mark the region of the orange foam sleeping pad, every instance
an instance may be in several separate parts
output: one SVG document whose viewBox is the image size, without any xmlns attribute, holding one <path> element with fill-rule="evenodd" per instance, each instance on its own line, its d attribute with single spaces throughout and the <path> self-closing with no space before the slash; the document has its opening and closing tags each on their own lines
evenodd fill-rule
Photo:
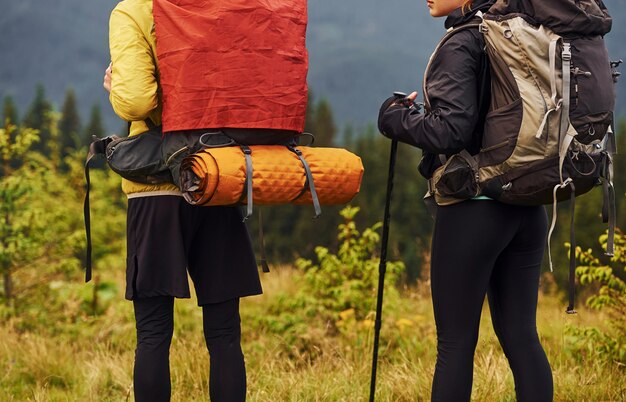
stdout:
<svg viewBox="0 0 626 402">
<path fill-rule="evenodd" d="M 187 201 L 194 205 L 208 206 L 246 204 L 246 160 L 241 148 L 234 146 L 219 148 L 207 148 L 184 159 L 181 166 L 181 189 Z M 312 199 L 303 164 L 296 154 L 284 146 L 250 145 L 253 170 L 253 203 L 259 205 L 300 204 L 313 204 Z M 330 148 L 298 147 L 311 170 L 316 191 L 321 205 L 347 204 L 359 191 L 364 169 L 360 157 L 344 149 Z"/>
</svg>

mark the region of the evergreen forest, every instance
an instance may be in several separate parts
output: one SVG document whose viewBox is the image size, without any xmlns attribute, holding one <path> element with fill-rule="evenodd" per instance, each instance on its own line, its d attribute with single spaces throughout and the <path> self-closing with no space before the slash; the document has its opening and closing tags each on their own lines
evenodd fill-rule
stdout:
<svg viewBox="0 0 626 402">
<path fill-rule="evenodd" d="M 0 380 L 0 400 L 130 400 L 132 393 L 132 354 L 134 338 L 132 304 L 123 300 L 126 200 L 120 188 L 120 179 L 102 161 L 91 170 L 91 223 L 95 278 L 88 284 L 83 283 L 86 251 L 83 211 L 85 191 L 84 162 L 91 137 L 107 135 L 98 106 L 86 117 L 79 115 L 77 94 L 68 88 L 61 110 L 54 108 L 39 85 L 28 108 L 20 112 L 11 97 L 4 98 L 0 134 L 1 176 L 0 277 L 0 367 L 5 374 Z M 315 146 L 342 146 L 360 155 L 366 170 L 360 192 L 349 207 L 324 207 L 322 216 L 313 220 L 313 209 L 305 206 L 263 207 L 263 229 L 272 272 L 262 275 L 264 294 L 242 304 L 243 343 L 248 362 L 250 399 L 257 401 L 294 400 L 364 400 L 367 392 L 378 267 L 390 143 L 371 125 L 361 128 L 339 127 L 327 99 L 310 97 L 305 130 L 316 135 Z M 541 282 L 538 323 L 555 375 L 555 400 L 623 400 L 626 391 L 623 380 L 626 357 L 626 283 L 626 238 L 617 231 L 615 257 L 606 257 L 606 225 L 601 221 L 602 193 L 599 188 L 577 199 L 576 211 L 578 316 L 564 315 L 570 217 L 567 202 L 559 207 L 557 225 L 552 241 L 553 274 L 545 267 Z M 380 389 L 381 400 L 419 400 L 429 394 L 436 348 L 429 285 L 429 246 L 433 223 L 421 200 L 426 188 L 416 169 L 421 153 L 416 149 L 400 145 L 396 169 L 382 335 Z M 205 400 L 207 361 L 202 353 L 201 322 L 193 300 L 177 303 L 173 371 L 173 401 Z M 512 400 L 512 379 L 485 312 L 481 330 L 487 334 L 478 346 L 474 397 L 478 400 Z M 626 176 L 626 160 L 620 153 L 615 159 L 618 227 L 626 227 Z M 618 148 L 626 149 L 626 123 L 622 118 L 618 126 Z M 255 216 L 248 224 L 254 243 L 259 248 L 258 220 Z M 117 133 L 124 136 L 124 124 Z"/>
<path fill-rule="evenodd" d="M 85 284 L 86 239 L 83 204 L 86 194 L 85 161 L 92 138 L 127 134 L 127 124 L 113 115 L 100 79 L 108 63 L 107 18 L 117 1 L 23 0 L 4 4 L 0 20 L 0 216 L 0 401 L 131 401 L 135 337 L 133 305 L 124 299 L 126 259 L 126 198 L 121 189 L 121 180 L 101 159 L 92 164 L 90 198 L 93 279 Z M 315 136 L 314 147 L 344 147 L 361 157 L 365 170 L 359 194 L 347 206 L 324 206 L 320 217 L 314 219 L 313 206 L 255 206 L 255 214 L 246 222 L 258 257 L 265 250 L 271 271 L 261 274 L 264 294 L 241 301 L 242 342 L 248 376 L 249 401 L 362 401 L 368 398 L 382 229 L 391 144 L 373 124 L 380 102 L 394 90 L 419 89 L 426 60 L 444 31 L 443 21 L 430 19 L 422 3 L 405 0 L 384 3 L 364 0 L 309 1 L 309 94 L 305 131 Z M 577 248 L 570 246 L 571 211 L 567 202 L 558 204 L 556 226 L 550 242 L 554 272 L 544 255 L 536 327 L 553 370 L 556 401 L 626 401 L 626 213 L 626 131 L 625 84 L 619 80 L 616 131 L 618 153 L 614 160 L 617 224 L 615 256 L 606 256 L 607 224 L 602 222 L 603 194 L 601 186 L 578 198 L 573 217 Z M 400 143 L 396 162 L 380 350 L 377 401 L 429 401 L 437 347 L 429 274 L 433 220 L 422 202 L 427 183 L 417 172 L 421 150 Z M 171 358 L 172 401 L 207 401 L 209 361 L 202 335 L 202 314 L 192 294 L 191 300 L 177 300 Z M 515 401 L 515 385 L 505 356 L 493 330 L 488 305 L 484 305 L 475 359 L 472 401 Z M 626 6 L 622 0 L 604 0 L 613 14 L 613 31 L 606 38 L 612 59 L 625 59 Z M 569 252 L 576 256 L 577 315 L 566 315 Z"/>
</svg>

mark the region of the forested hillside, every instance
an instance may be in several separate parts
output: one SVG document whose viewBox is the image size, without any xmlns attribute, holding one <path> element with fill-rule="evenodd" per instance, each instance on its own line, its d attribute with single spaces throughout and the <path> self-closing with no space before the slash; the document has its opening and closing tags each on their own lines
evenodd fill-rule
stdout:
<svg viewBox="0 0 626 402">
<path fill-rule="evenodd" d="M 309 83 L 317 98 L 328 98 L 340 127 L 349 122 L 358 126 L 374 120 L 380 101 L 394 90 L 409 90 L 420 87 L 424 67 L 432 49 L 443 32 L 443 20 L 431 19 L 423 2 L 412 0 L 394 0 L 386 2 L 371 0 L 309 0 L 308 46 L 310 50 Z M 74 87 L 81 114 L 86 115 L 95 103 L 101 106 L 107 131 L 116 131 L 123 126 L 111 111 L 106 95 L 101 87 L 101 78 L 109 60 L 107 42 L 108 15 L 117 2 L 113 0 L 88 1 L 74 0 L 53 0 L 47 1 L 21 0 L 3 2 L 0 17 L 0 98 L 9 95 L 14 97 L 19 111 L 23 113 L 34 95 L 36 82 L 42 83 L 51 101 L 60 109 L 67 87 Z M 626 59 L 626 3 L 622 0 L 605 0 L 614 17 L 614 30 L 608 38 L 611 57 Z M 619 83 L 620 112 L 625 115 L 626 84 Z"/>
<path fill-rule="evenodd" d="M 0 373 L 0 401 L 123 401 L 132 399 L 135 329 L 132 303 L 125 301 L 125 198 L 119 190 L 119 177 L 108 169 L 92 169 L 91 194 L 94 276 L 90 283 L 83 284 L 86 247 L 82 216 L 84 147 L 76 143 L 76 111 L 69 95 L 61 114 L 45 112 L 48 101 L 40 95 L 33 104 L 37 105 L 19 127 L 9 123 L 16 114 L 5 104 L 4 115 L 9 117 L 0 127 Z M 284 251 L 284 266 L 273 256 L 272 273 L 261 275 L 265 295 L 241 301 L 242 342 L 246 360 L 248 401 L 361 401 L 367 398 L 379 260 L 380 224 L 373 224 L 381 218 L 389 140 L 369 130 L 348 142 L 363 158 L 367 173 L 359 197 L 339 215 L 334 208 L 324 208 L 323 218 L 313 220 L 311 207 L 267 208 L 267 246 L 274 256 Z M 598 249 L 598 239 L 606 246 L 605 226 L 599 223 L 600 195 L 598 190 L 580 198 L 576 216 L 579 229 L 577 308 L 581 314 L 567 316 L 558 283 L 563 283 L 567 264 L 557 263 L 555 274 L 543 273 L 537 313 L 538 332 L 554 373 L 554 401 L 623 401 L 626 390 L 624 372 L 626 365 L 626 238 L 618 231 L 614 258 L 609 261 Z M 405 273 L 415 275 L 415 257 L 427 259 L 431 220 L 420 203 L 424 183 L 414 179 L 415 153 L 401 146 L 398 160 L 389 261 L 387 265 L 379 358 L 377 401 L 428 401 L 438 347 L 427 270 L 414 286 L 406 286 Z M 177 301 L 171 357 L 172 402 L 207 400 L 207 375 L 210 366 L 202 330 L 202 313 L 194 299 Z M 514 382 L 485 307 L 475 357 L 473 401 L 514 401 Z M 307 123 L 323 132 L 333 132 L 332 112 L 325 101 L 315 101 Z M 555 260 L 564 261 L 567 252 L 561 237 L 567 237 L 567 219 L 560 219 L 552 249 Z M 615 184 L 619 195 L 626 191 L 623 174 Z M 624 173 L 626 160 L 617 156 L 615 170 Z M 626 210 L 624 195 L 619 197 L 621 211 Z M 297 253 L 311 258 L 296 260 Z M 618 137 L 624 149 L 626 136 Z"/>
<path fill-rule="evenodd" d="M 124 301 L 126 253 L 126 198 L 119 187 L 121 179 L 101 162 L 91 170 L 91 227 L 94 276 L 89 284 L 83 283 L 87 246 L 83 215 L 85 190 L 84 161 L 91 134 L 123 133 L 125 124 L 113 115 L 101 83 L 108 62 L 107 21 L 115 0 L 0 0 L 0 313 L 0 401 L 118 401 L 131 399 L 135 340 L 134 304 Z M 379 134 L 373 124 L 379 104 L 392 90 L 418 89 L 424 64 L 443 30 L 442 21 L 429 18 L 423 0 L 310 0 L 309 48 L 311 65 L 309 79 L 312 90 L 306 116 L 306 130 L 317 134 L 315 146 L 341 144 L 361 157 L 365 168 L 360 194 L 346 208 L 324 206 L 322 216 L 315 220 L 312 206 L 263 206 L 265 246 L 273 272 L 261 275 L 265 295 L 241 301 L 242 337 L 248 376 L 248 399 L 254 401 L 366 401 L 374 329 L 381 231 L 391 141 Z M 570 219 L 567 202 L 561 205 L 551 242 L 555 273 L 543 268 L 536 326 L 553 370 L 556 401 L 626 401 L 626 237 L 621 230 L 626 229 L 626 109 L 617 125 L 618 154 L 614 160 L 618 225 L 614 257 L 605 257 L 607 224 L 602 223 L 602 191 L 600 187 L 576 199 L 577 315 L 565 315 Z M 428 267 L 433 223 L 421 200 L 427 184 L 416 172 L 420 150 L 400 144 L 396 166 L 380 348 L 377 400 L 410 401 L 429 400 L 437 349 Z M 172 401 L 206 400 L 209 362 L 202 333 L 202 313 L 195 298 L 176 303 L 176 322 L 171 355 Z M 476 351 L 473 400 L 515 400 L 515 384 L 485 307 Z M 615 22 L 609 45 L 613 59 L 626 58 L 626 1 L 605 0 L 614 10 Z M 247 221 L 256 249 L 260 243 L 258 215 Z M 626 98 L 624 77 L 619 96 Z"/>
</svg>

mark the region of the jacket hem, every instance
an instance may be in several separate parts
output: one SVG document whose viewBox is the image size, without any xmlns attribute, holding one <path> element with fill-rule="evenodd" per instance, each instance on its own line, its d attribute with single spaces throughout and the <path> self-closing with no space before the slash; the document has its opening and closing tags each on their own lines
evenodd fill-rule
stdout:
<svg viewBox="0 0 626 402">
<path fill-rule="evenodd" d="M 183 197 L 182 192 L 173 190 L 161 190 L 159 191 L 155 191 L 139 192 L 135 193 L 127 194 L 127 198 L 129 199 L 145 197 L 162 196 L 176 196 Z"/>
</svg>

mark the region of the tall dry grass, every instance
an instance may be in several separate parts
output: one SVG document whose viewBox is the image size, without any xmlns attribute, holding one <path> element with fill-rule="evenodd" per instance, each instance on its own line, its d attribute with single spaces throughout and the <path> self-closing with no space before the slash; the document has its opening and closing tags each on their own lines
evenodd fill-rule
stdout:
<svg viewBox="0 0 626 402">
<path fill-rule="evenodd" d="M 85 317 L 74 324 L 71 331 L 66 328 L 43 328 L 37 331 L 23 331 L 12 318 L 0 325 L 0 401 L 132 401 L 132 369 L 135 337 L 131 303 L 119 299 L 101 317 Z M 311 336 L 315 354 L 293 349 L 284 337 L 255 326 L 255 318 L 267 313 L 267 307 L 275 297 L 285 297 L 296 291 L 298 273 L 287 267 L 262 276 L 265 295 L 242 300 L 243 343 L 248 375 L 248 401 L 366 401 L 369 393 L 372 334 L 370 330 L 356 340 L 324 336 L 325 330 L 312 325 L 303 336 Z M 383 331 L 377 387 L 377 401 L 429 401 L 436 350 L 435 331 L 427 285 L 403 291 L 401 311 L 386 315 L 385 326 L 399 326 L 398 336 L 390 337 Z M 614 365 L 574 357 L 568 347 L 565 331 L 566 325 L 603 326 L 603 317 L 596 312 L 583 309 L 577 316 L 565 315 L 563 302 L 555 295 L 541 295 L 538 314 L 539 332 L 553 369 L 556 401 L 626 401 L 626 371 Z M 201 311 L 193 300 L 177 300 L 175 333 L 171 353 L 172 401 L 206 401 L 208 393 L 207 378 L 209 364 L 202 334 Z M 476 353 L 472 401 L 515 401 L 512 375 L 492 329 L 486 306 L 481 323 L 481 334 Z M 123 277 L 115 279 L 122 285 Z"/>
</svg>

